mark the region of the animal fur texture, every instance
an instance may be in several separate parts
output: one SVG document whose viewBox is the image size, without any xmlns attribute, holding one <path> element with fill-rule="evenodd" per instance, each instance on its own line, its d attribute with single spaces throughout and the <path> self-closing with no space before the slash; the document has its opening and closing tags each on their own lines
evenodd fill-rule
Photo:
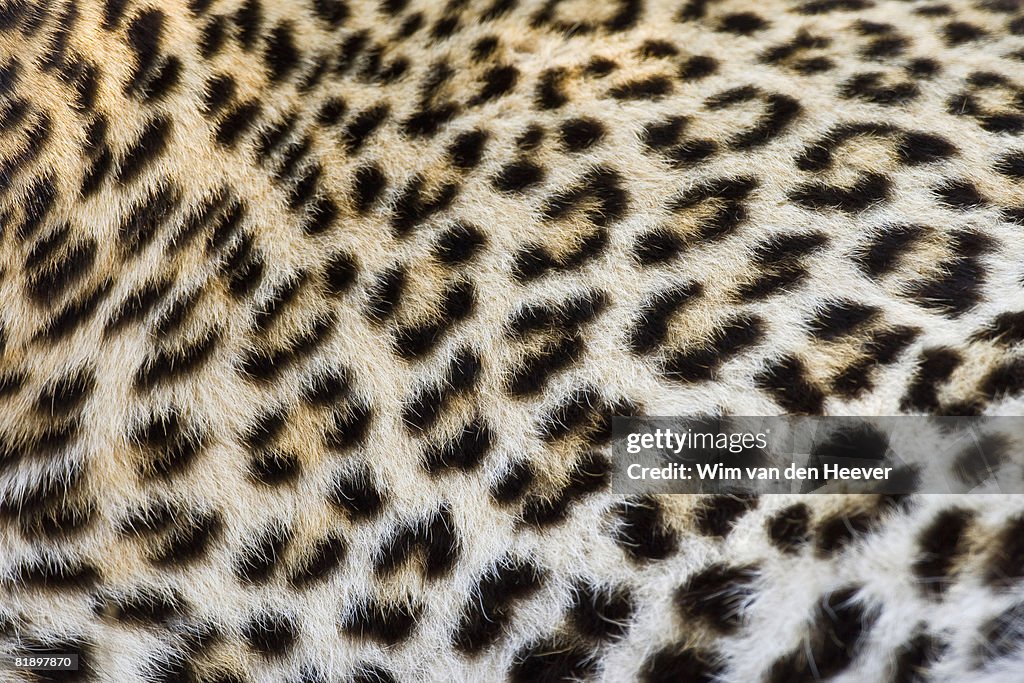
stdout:
<svg viewBox="0 0 1024 683">
<path fill-rule="evenodd" d="M 0 653 L 81 653 L 81 670 L 64 674 L 0 668 L 2 681 L 392 682 L 441 681 L 1019 682 L 1024 679 L 1024 500 L 1015 496 L 627 496 L 609 490 L 609 419 L 614 415 L 1017 415 L 1024 406 L 1024 9 L 1014 0 L 380 0 L 1 0 L 0 34 Z"/>
</svg>

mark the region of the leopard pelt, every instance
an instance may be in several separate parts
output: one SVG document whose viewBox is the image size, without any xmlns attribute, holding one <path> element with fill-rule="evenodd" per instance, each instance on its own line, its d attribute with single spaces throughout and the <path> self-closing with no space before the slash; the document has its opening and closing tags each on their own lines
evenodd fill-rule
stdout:
<svg viewBox="0 0 1024 683">
<path fill-rule="evenodd" d="M 1 0 L 0 5 L 0 638 L 0 680 L 397 683 L 417 681 L 1014 681 L 1024 680 L 1024 498 L 1012 495 L 621 495 L 610 486 L 612 416 L 675 415 L 1021 415 L 1024 402 L 1024 7 L 1014 0 Z M 14 655 L 78 653 L 77 672 L 18 670 Z"/>
</svg>

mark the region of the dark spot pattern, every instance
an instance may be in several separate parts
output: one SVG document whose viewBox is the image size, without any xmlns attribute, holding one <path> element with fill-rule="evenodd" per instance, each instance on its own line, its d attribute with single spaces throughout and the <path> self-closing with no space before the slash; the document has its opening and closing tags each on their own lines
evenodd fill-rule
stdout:
<svg viewBox="0 0 1024 683">
<path fill-rule="evenodd" d="M 764 500 L 728 491 L 676 498 L 618 488 L 615 419 L 670 411 L 714 415 L 896 413 L 961 417 L 1008 413 L 1024 393 L 1024 279 L 1013 240 L 1024 220 L 1024 86 L 1019 78 L 1024 17 L 1012 0 L 938 1 L 897 8 L 888 0 L 772 0 L 766 4 L 688 0 L 665 7 L 643 0 L 434 2 L 322 0 L 155 3 L 9 0 L 0 7 L 0 450 L 0 525 L 11 552 L 0 554 L 0 638 L 14 654 L 80 653 L 80 672 L 34 672 L 39 680 L 145 679 L 241 683 L 259 675 L 280 681 L 379 683 L 462 676 L 528 681 L 623 679 L 674 681 L 978 678 L 1013 671 L 1021 650 L 1021 513 L 1010 503 L 981 508 L 972 496 L 930 502 L 904 494 Z M 990 432 L 950 449 L 950 486 L 966 492 L 1019 468 L 1015 439 Z M 901 445 L 866 428 L 819 440 L 811 457 L 889 463 Z M 908 490 L 924 485 L 926 466 L 897 467 L 896 483 Z M 885 614 L 892 582 L 904 587 L 904 615 Z M 920 422 L 944 438 L 964 423 Z M 935 623 L 936 609 L 972 617 Z M 736 643 L 752 643 L 741 671 Z"/>
</svg>

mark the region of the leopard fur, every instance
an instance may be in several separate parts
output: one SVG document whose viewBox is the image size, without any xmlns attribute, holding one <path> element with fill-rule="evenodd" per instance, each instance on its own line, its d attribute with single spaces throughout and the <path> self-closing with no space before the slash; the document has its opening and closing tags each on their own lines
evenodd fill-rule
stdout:
<svg viewBox="0 0 1024 683">
<path fill-rule="evenodd" d="M 1024 501 L 1015 496 L 619 496 L 608 487 L 609 421 L 613 415 L 1019 415 L 1024 407 L 1024 11 L 1016 0 L 478 0 L 4 0 L 0 5 L 0 605 L 0 653 L 80 652 L 78 673 L 0 671 L 0 680 L 382 682 L 427 681 L 1024 681 Z"/>
</svg>

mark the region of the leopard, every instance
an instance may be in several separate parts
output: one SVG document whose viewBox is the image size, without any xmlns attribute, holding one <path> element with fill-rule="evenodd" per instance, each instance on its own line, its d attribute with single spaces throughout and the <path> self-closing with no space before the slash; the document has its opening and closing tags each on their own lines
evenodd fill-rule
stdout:
<svg viewBox="0 0 1024 683">
<path fill-rule="evenodd" d="M 876 682 L 1024 680 L 1024 498 L 1013 493 L 624 493 L 613 485 L 616 419 L 663 415 L 1008 419 L 1024 413 L 1024 6 L 1016 0 L 3 0 L 0 5 L 0 648 L 2 681 L 384 683 L 421 681 Z M 77 669 L 30 669 L 17 661 L 75 654 Z M 1020 443 L 993 440 L 992 452 L 1019 468 Z"/>
</svg>

